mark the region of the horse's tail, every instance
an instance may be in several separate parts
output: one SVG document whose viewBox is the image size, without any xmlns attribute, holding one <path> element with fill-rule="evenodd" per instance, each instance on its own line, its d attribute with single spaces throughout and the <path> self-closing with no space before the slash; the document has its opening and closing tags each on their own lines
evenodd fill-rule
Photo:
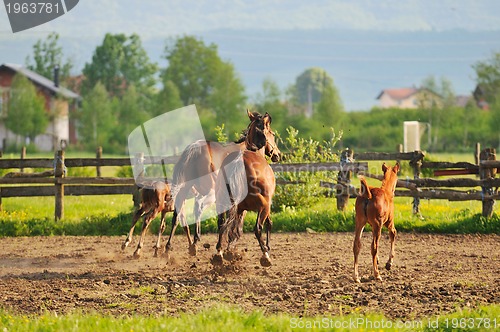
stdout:
<svg viewBox="0 0 500 332">
<path fill-rule="evenodd" d="M 218 191 L 216 201 L 218 215 L 227 212 L 227 219 L 223 224 L 221 229 L 222 233 L 227 237 L 230 244 L 238 240 L 241 236 L 243 232 L 243 216 L 238 213 L 238 205 L 246 196 L 248 192 L 246 173 L 243 163 L 242 155 L 240 152 L 227 156 L 226 160 L 230 160 L 230 162 L 224 164 L 221 168 L 217 179 L 218 185 Z"/>
<path fill-rule="evenodd" d="M 362 176 L 357 177 L 359 178 L 361 185 L 361 189 L 360 196 L 369 199 L 373 198 L 369 187 L 367 183 L 365 178 Z"/>
<path fill-rule="evenodd" d="M 235 242 L 240 238 L 243 233 L 243 218 L 240 218 L 238 211 L 238 204 L 233 204 L 228 212 L 228 219 L 224 227 L 224 232 L 227 232 L 228 246 Z M 228 189 L 231 199 L 233 199 L 230 189 L 228 184 Z"/>
</svg>

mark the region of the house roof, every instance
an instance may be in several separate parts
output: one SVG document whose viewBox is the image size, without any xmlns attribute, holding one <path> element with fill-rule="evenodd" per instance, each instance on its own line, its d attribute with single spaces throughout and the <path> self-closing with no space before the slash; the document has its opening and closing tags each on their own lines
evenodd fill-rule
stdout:
<svg viewBox="0 0 500 332">
<path fill-rule="evenodd" d="M 380 94 L 378 95 L 376 99 L 380 99 L 383 94 L 387 94 L 388 95 L 393 99 L 397 100 L 401 100 L 405 99 L 418 92 L 420 90 L 418 89 L 413 87 L 411 88 L 404 88 L 390 89 L 386 89 L 382 90 Z"/>
<path fill-rule="evenodd" d="M 41 75 L 22 66 L 18 64 L 5 63 L 0 66 L 0 70 L 3 67 L 8 68 L 12 70 L 25 76 L 33 82 L 47 89 L 63 96 L 67 98 L 76 99 L 81 99 L 81 96 L 72 91 L 60 86 L 55 86 L 54 82 Z"/>
</svg>

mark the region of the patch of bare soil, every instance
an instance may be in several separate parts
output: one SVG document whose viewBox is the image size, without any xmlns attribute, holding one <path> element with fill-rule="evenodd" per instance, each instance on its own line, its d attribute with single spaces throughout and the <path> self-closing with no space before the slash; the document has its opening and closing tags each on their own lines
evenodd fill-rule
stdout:
<svg viewBox="0 0 500 332">
<path fill-rule="evenodd" d="M 370 249 L 371 233 L 364 233 L 360 260 L 361 285 L 354 283 L 352 278 L 353 262 L 352 246 L 353 234 L 347 233 L 313 234 L 303 233 L 272 234 L 271 268 L 260 267 L 260 250 L 253 234 L 245 234 L 239 242 L 237 259 L 216 268 L 209 262 L 215 251 L 216 234 L 204 235 L 196 257 L 189 256 L 185 236 L 174 237 L 174 250 L 170 257 L 153 257 L 154 236 L 148 236 L 140 259 L 131 258 L 138 237 L 123 253 L 120 246 L 126 237 L 57 237 L 1 238 L 0 271 L 0 307 L 18 313 L 39 313 L 47 311 L 66 313 L 75 310 L 117 315 L 137 313 L 148 315 L 175 314 L 181 312 L 194 312 L 220 303 L 239 306 L 247 310 L 260 310 L 269 313 L 285 313 L 295 316 L 336 315 L 354 312 L 380 312 L 391 318 L 411 319 L 454 311 L 460 307 L 469 307 L 500 302 L 500 235 L 468 235 L 454 236 L 411 234 L 398 234 L 395 263 L 391 271 L 385 271 L 384 266 L 389 254 L 389 239 L 384 234 L 380 243 L 380 265 L 383 283 L 370 279 L 372 273 Z"/>
</svg>

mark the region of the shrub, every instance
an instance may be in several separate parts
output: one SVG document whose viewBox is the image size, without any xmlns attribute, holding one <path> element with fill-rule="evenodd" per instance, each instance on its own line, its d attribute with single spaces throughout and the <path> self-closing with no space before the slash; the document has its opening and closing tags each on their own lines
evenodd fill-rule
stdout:
<svg viewBox="0 0 500 332">
<path fill-rule="evenodd" d="M 332 181 L 336 176 L 335 172 L 319 170 L 315 172 L 282 172 L 276 174 L 277 180 L 288 184 L 277 186 L 276 193 L 273 199 L 273 210 L 284 210 L 288 207 L 305 207 L 309 206 L 318 200 L 318 198 L 325 194 L 326 190 L 320 186 L 320 181 Z M 307 139 L 298 137 L 298 130 L 292 127 L 288 127 L 287 130 L 288 135 L 284 140 L 280 149 L 282 152 L 283 163 L 299 163 L 334 162 L 339 160 L 334 147 L 340 138 L 341 132 L 338 136 L 332 131 L 332 138 L 328 141 L 318 142 L 311 138 Z"/>
</svg>

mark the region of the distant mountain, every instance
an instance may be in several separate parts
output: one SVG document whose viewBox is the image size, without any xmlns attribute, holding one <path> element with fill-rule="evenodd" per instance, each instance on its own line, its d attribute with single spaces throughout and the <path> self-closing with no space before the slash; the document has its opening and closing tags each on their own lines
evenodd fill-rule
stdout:
<svg viewBox="0 0 500 332">
<path fill-rule="evenodd" d="M 218 47 L 221 57 L 232 62 L 247 88 L 247 94 L 251 97 L 261 90 L 262 81 L 267 77 L 274 79 L 282 89 L 294 83 L 296 77 L 309 67 L 322 67 L 332 76 L 347 110 L 367 110 L 377 104 L 376 97 L 382 89 L 418 85 L 428 76 L 445 77 L 452 82 L 456 94 L 469 94 L 475 87 L 473 64 L 491 57 L 493 52 L 500 52 L 500 31 L 473 32 L 456 30 L 440 32 L 394 32 L 347 30 L 297 30 L 275 31 L 245 30 L 214 30 L 198 34 L 206 43 L 215 43 Z M 94 48 L 102 42 L 103 36 L 98 40 L 83 37 L 61 38 L 65 54 L 73 59 L 77 70 L 81 70 L 86 62 L 90 61 Z M 36 38 L 32 37 L 13 40 L 3 40 L 0 44 L 0 62 L 23 63 L 37 39 L 45 37 L 41 35 Z M 166 40 L 162 39 L 143 40 L 143 44 L 151 58 L 162 66 L 166 66 L 166 61 L 161 58 Z"/>
<path fill-rule="evenodd" d="M 486 32 L 449 31 L 443 32 L 401 32 L 303 30 L 299 31 L 215 31 L 203 35 L 204 40 L 218 45 L 221 56 L 232 61 L 242 76 L 250 94 L 260 91 L 263 78 L 267 76 L 273 78 L 282 87 L 290 86 L 304 69 L 311 67 L 322 67 L 332 76 L 347 110 L 366 110 L 377 104 L 376 97 L 382 89 L 420 85 L 423 79 L 431 75 L 438 77 L 444 76 L 452 82 L 456 94 L 470 94 L 475 87 L 473 64 L 491 57 L 492 52 L 500 52 L 500 31 Z"/>
</svg>

